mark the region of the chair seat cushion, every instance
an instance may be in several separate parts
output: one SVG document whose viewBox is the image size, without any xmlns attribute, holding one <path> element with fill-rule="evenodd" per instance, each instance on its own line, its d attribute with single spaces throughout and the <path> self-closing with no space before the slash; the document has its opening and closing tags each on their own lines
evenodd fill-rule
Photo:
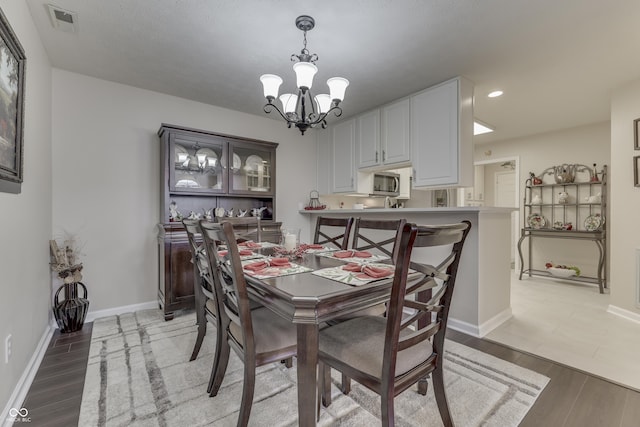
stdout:
<svg viewBox="0 0 640 427">
<path fill-rule="evenodd" d="M 258 353 L 266 353 L 293 346 L 294 348 L 297 343 L 297 335 L 296 326 L 289 321 L 277 315 L 267 308 L 261 307 L 251 311 L 256 351 Z M 230 333 L 238 342 L 242 343 L 242 329 L 240 325 L 232 321 L 228 329 Z"/>
<path fill-rule="evenodd" d="M 381 379 L 387 318 L 376 316 L 365 316 L 343 322 L 320 331 L 319 336 L 319 343 L 320 357 L 327 356 L 337 359 L 375 378 Z M 432 354 L 432 346 L 430 341 L 426 340 L 414 346 L 399 352 L 397 356 L 395 376 L 402 375 L 427 360 Z"/>
</svg>

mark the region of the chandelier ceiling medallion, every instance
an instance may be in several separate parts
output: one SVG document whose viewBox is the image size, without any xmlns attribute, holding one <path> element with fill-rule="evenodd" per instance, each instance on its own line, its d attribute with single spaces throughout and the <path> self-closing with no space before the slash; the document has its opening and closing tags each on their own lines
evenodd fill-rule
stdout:
<svg viewBox="0 0 640 427">
<path fill-rule="evenodd" d="M 326 116 L 333 111 L 337 118 L 343 113 L 339 105 L 344 98 L 345 91 L 350 82 L 346 78 L 334 77 L 327 80 L 330 94 L 319 94 L 314 97 L 311 92 L 313 78 L 318 70 L 315 64 L 319 57 L 315 54 L 308 54 L 306 33 L 315 27 L 315 21 L 311 16 L 303 15 L 296 19 L 296 27 L 304 32 L 303 47 L 299 55 L 292 54 L 291 61 L 295 62 L 293 67 L 297 80 L 297 93 L 283 93 L 279 98 L 282 105 L 282 110 L 273 102 L 278 96 L 279 87 L 283 81 L 279 76 L 272 74 L 265 74 L 260 77 L 267 102 L 264 107 L 265 113 L 269 113 L 274 109 L 283 117 L 289 128 L 293 125 L 299 129 L 303 135 L 307 129 L 320 125 L 326 129 Z"/>
</svg>

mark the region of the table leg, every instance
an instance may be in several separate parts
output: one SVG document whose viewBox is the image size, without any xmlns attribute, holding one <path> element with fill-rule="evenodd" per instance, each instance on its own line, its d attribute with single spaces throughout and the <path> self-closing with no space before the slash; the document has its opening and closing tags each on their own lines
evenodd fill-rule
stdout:
<svg viewBox="0 0 640 427">
<path fill-rule="evenodd" d="M 311 426 L 316 426 L 317 386 L 318 339 L 318 327 L 314 324 L 297 324 L 297 356 L 298 368 L 297 372 L 298 386 L 298 406 L 299 420 L 298 425 L 302 427 Z"/>
</svg>

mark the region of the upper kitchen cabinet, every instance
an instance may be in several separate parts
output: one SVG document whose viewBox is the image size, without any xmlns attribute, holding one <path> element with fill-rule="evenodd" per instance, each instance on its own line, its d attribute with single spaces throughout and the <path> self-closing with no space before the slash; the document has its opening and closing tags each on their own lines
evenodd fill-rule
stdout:
<svg viewBox="0 0 640 427">
<path fill-rule="evenodd" d="M 459 77 L 430 88 L 410 97 L 411 159 L 414 172 L 413 188 L 462 187 L 473 187 L 473 84 L 464 78 Z"/>
<path fill-rule="evenodd" d="M 355 173 L 355 163 L 354 158 L 356 134 L 356 119 L 351 119 L 336 123 L 333 127 L 330 151 L 333 164 L 332 179 L 332 192 L 336 193 L 355 192 L 357 185 Z"/>
<path fill-rule="evenodd" d="M 388 165 L 393 166 L 410 162 L 410 102 L 408 98 L 401 100 L 364 114 L 357 118 L 357 140 L 358 168 L 374 168 Z"/>
<path fill-rule="evenodd" d="M 317 177 L 316 190 L 321 194 L 330 194 L 332 187 L 331 181 L 333 168 L 333 163 L 330 159 L 332 158 L 330 153 L 331 143 L 331 137 L 332 131 L 328 129 L 321 129 L 314 131 L 316 138 L 316 179 Z"/>
</svg>

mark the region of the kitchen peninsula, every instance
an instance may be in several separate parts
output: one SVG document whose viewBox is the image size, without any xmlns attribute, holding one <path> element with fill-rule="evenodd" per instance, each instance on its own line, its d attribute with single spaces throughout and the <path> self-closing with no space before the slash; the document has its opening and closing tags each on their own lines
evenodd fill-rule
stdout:
<svg viewBox="0 0 640 427">
<path fill-rule="evenodd" d="M 420 224 L 443 224 L 469 220 L 472 226 L 463 250 L 448 325 L 451 328 L 480 338 L 511 317 L 510 296 L 510 283 L 511 213 L 516 208 L 488 207 L 447 207 L 441 208 L 365 209 L 300 210 L 299 213 L 309 219 L 310 238 L 302 240 L 312 241 L 317 216 L 336 217 L 363 217 L 369 219 L 387 219 L 404 218 L 409 222 Z"/>
</svg>

